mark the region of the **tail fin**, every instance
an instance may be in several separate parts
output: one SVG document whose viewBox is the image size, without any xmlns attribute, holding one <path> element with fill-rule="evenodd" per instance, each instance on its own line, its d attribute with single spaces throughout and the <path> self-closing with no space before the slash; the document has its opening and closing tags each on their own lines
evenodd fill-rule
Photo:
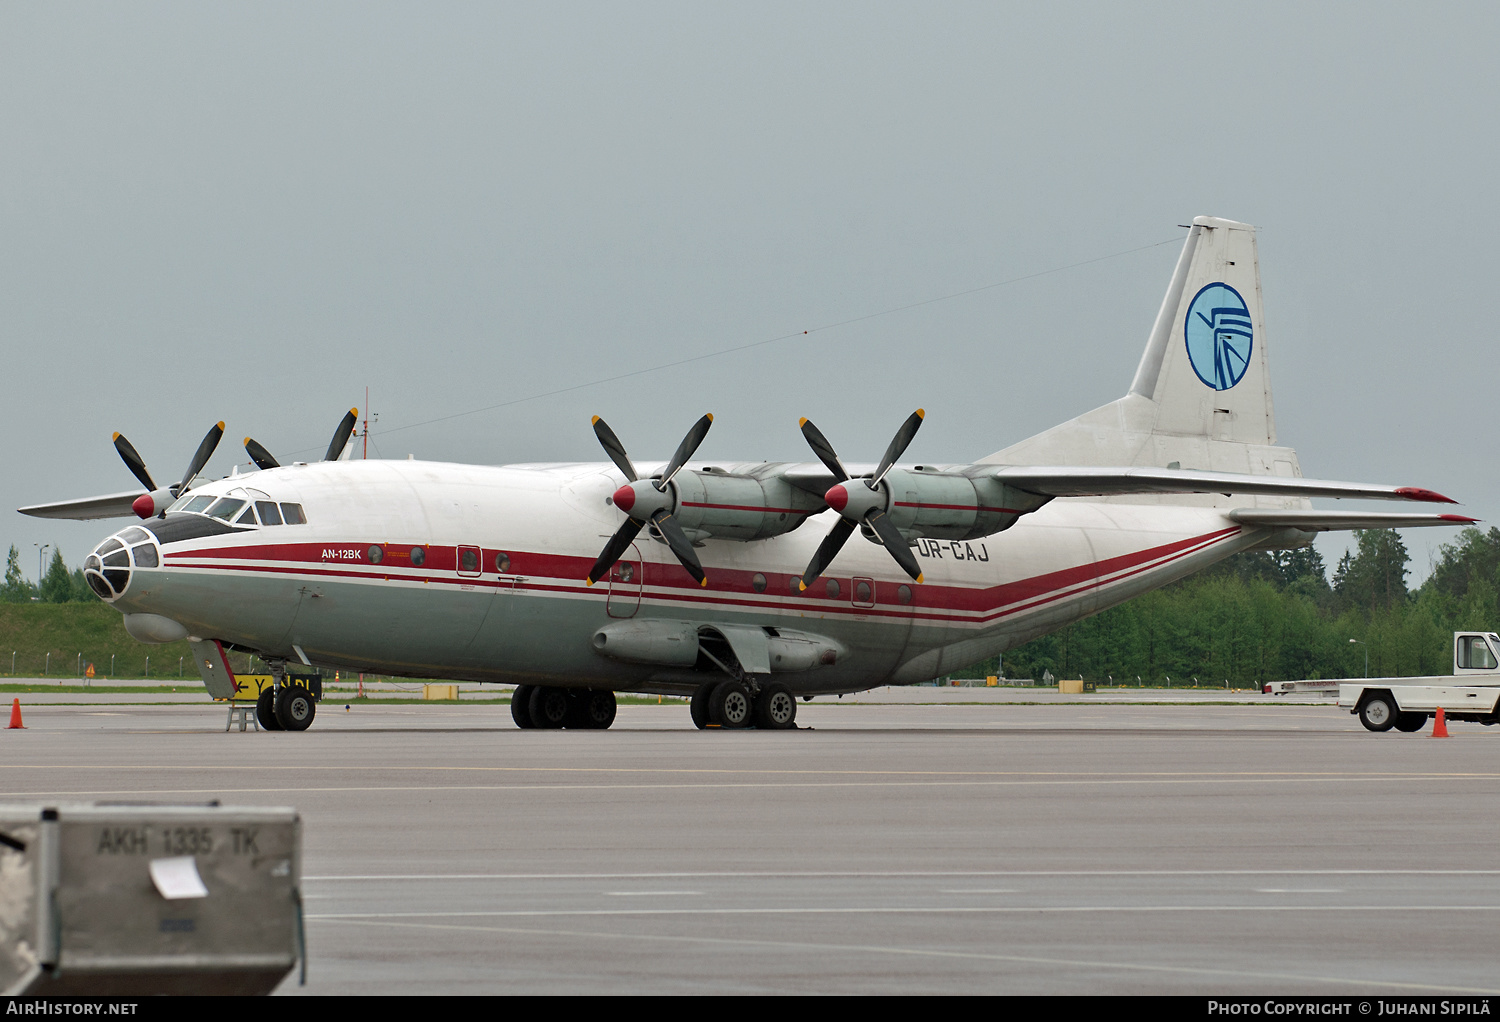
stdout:
<svg viewBox="0 0 1500 1022">
<path fill-rule="evenodd" d="M 1071 465 L 1131 465 L 1301 476 L 1294 451 L 1277 446 L 1267 358 L 1254 227 L 1211 217 L 1197 217 L 1192 224 L 1129 392 L 1122 398 L 980 460 L 986 463 Z"/>
</svg>

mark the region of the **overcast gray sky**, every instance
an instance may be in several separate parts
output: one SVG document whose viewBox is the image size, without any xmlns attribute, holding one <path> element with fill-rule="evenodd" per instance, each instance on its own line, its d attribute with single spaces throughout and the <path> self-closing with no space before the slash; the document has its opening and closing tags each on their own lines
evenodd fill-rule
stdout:
<svg viewBox="0 0 1500 1022">
<path fill-rule="evenodd" d="M 601 458 L 588 418 L 604 414 L 637 458 L 665 457 L 703 410 L 716 413 L 703 458 L 808 460 L 796 418 L 812 415 L 848 460 L 874 460 L 911 408 L 929 412 L 909 458 L 942 462 L 974 459 L 1125 393 L 1190 217 L 1203 213 L 1257 224 L 1278 429 L 1312 477 L 1430 486 L 1460 499 L 1474 516 L 1500 520 L 1500 485 L 1493 470 L 1497 95 L 1500 6 L 1453 4 L 555 3 L 40 4 L 10 1 L 0 5 L 0 313 L 6 371 L 0 508 L 126 489 L 135 484 L 109 443 L 115 429 L 131 438 L 160 482 L 178 477 L 207 427 L 225 418 L 228 432 L 209 471 L 227 473 L 248 433 L 285 458 L 319 456 L 342 412 L 372 394 L 372 455 L 490 463 Z M 74 566 L 111 523 L 47 523 L 4 511 L 27 573 L 36 571 L 34 543 L 56 543 Z M 437 422 L 432 420 L 806 330 L 807 336 Z M 822 331 L 860 316 L 1171 240 L 1169 244 Z M 1407 532 L 1419 578 L 1442 535 Z M 1331 563 L 1346 542 L 1319 543 Z"/>
</svg>

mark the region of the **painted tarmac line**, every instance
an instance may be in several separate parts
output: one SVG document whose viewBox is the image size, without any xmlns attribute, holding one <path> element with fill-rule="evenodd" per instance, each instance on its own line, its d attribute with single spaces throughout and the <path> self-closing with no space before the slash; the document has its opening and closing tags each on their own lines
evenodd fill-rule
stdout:
<svg viewBox="0 0 1500 1022">
<path fill-rule="evenodd" d="M 758 907 L 603 909 L 533 909 L 307 914 L 305 919 L 323 921 L 470 918 L 528 918 L 638 916 L 825 916 L 884 915 L 1151 914 L 1244 913 L 1313 913 L 1317 912 L 1404 913 L 1500 912 L 1500 905 L 1426 905 L 1152 905 L 1006 906 Z"/>
<path fill-rule="evenodd" d="M 1199 785 L 1222 786 L 1265 783 L 1260 779 L 1205 779 L 1186 777 L 1174 779 L 1142 779 L 941 781 L 753 782 L 746 781 L 591 784 L 546 783 L 479 785 L 426 785 L 255 787 L 48 790 L 7 793 L 6 798 L 49 798 L 83 796 L 222 795 L 228 794 L 281 795 L 315 793 L 349 794 L 354 793 L 501 791 L 546 793 L 561 791 L 645 791 L 753 789 L 795 790 L 873 788 L 986 788 L 1126 786 L 1178 786 Z M 1426 781 L 1432 778 L 1373 775 L 1332 779 L 1324 777 L 1279 779 L 1281 784 L 1326 784 L 1335 779 L 1347 784 L 1392 783 Z"/>
<path fill-rule="evenodd" d="M 1217 869 L 1213 870 L 971 870 L 949 871 L 706 871 L 575 873 L 428 874 L 304 875 L 303 882 L 456 880 L 594 880 L 617 879 L 743 878 L 748 879 L 775 878 L 884 878 L 1037 877 L 1143 877 L 1236 876 L 1500 876 L 1499 869 Z"/>
<path fill-rule="evenodd" d="M 593 931 L 550 930 L 458 924 L 391 922 L 344 918 L 321 918 L 317 919 L 357 926 L 499 933 L 527 936 L 666 942 L 683 944 L 770 948 L 789 951 L 817 951 L 985 961 L 1032 965 L 1051 965 L 1073 970 L 1104 969 L 1135 972 L 1226 978 L 1320 983 L 1364 989 L 1379 987 L 1422 992 L 1479 995 L 1500 995 L 1500 989 L 1458 987 L 1383 979 L 1357 979 L 1267 971 L 1086 960 L 874 945 L 831 944 L 808 942 Z"/>
</svg>

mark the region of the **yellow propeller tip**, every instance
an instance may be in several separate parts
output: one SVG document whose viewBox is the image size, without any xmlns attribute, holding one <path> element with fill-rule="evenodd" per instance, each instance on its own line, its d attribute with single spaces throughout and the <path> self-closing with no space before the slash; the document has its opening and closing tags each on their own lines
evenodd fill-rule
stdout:
<svg viewBox="0 0 1500 1022">
<path fill-rule="evenodd" d="M 217 423 L 217 428 L 222 432 L 225 427 L 225 421 L 221 421 Z"/>
<path fill-rule="evenodd" d="M 118 440 L 121 435 L 121 433 L 117 431 L 112 433 L 112 441 Z"/>
<path fill-rule="evenodd" d="M 925 419 L 925 411 L 920 408 L 916 410 L 917 417 Z"/>
<path fill-rule="evenodd" d="M 807 587 L 805 583 L 799 579 L 799 591 L 806 591 Z"/>
<path fill-rule="evenodd" d="M 713 422 L 713 417 L 712 413 L 705 413 L 705 418 L 709 420 L 709 422 Z"/>
<path fill-rule="evenodd" d="M 915 580 L 918 584 L 922 584 L 924 581 L 924 575 L 920 573 Z"/>
<path fill-rule="evenodd" d="M 598 415 L 593 415 L 591 418 L 591 423 L 596 424 L 600 421 L 601 417 Z"/>
<path fill-rule="evenodd" d="M 805 426 L 809 420 L 805 417 L 801 417 L 799 420 L 799 428 L 805 427 Z"/>
<path fill-rule="evenodd" d="M 586 586 L 590 587 L 594 584 L 594 580 L 591 578 L 586 578 Z"/>
<path fill-rule="evenodd" d="M 358 408 L 356 407 L 350 409 L 350 414 L 358 416 Z"/>
<path fill-rule="evenodd" d="M 709 583 L 706 577 L 700 581 L 700 586 L 706 588 Z"/>
<path fill-rule="evenodd" d="M 243 442 L 246 446 L 251 442 L 252 438 L 248 437 L 244 438 Z"/>
</svg>

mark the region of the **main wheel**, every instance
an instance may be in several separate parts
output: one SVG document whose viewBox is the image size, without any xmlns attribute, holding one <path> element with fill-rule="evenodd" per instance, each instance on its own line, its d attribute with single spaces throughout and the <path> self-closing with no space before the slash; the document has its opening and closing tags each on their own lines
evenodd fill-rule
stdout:
<svg viewBox="0 0 1500 1022">
<path fill-rule="evenodd" d="M 272 731 L 279 731 L 283 729 L 275 715 L 274 706 L 274 690 L 269 687 L 263 689 L 257 699 L 256 708 L 256 718 L 259 725 L 263 730 Z"/>
<path fill-rule="evenodd" d="M 755 700 L 753 713 L 755 726 L 760 729 L 790 729 L 794 727 L 797 707 L 795 698 L 787 686 L 779 682 L 765 686 Z"/>
<path fill-rule="evenodd" d="M 529 698 L 529 713 L 533 727 L 548 729 L 562 728 L 568 719 L 570 699 L 567 691 L 562 688 L 547 686 L 537 686 Z"/>
<path fill-rule="evenodd" d="M 690 702 L 690 715 L 695 727 L 701 730 L 706 728 L 710 722 L 709 705 L 716 683 L 711 682 L 700 686 L 694 693 Z"/>
<path fill-rule="evenodd" d="M 530 685 L 518 685 L 513 692 L 511 700 L 511 711 L 513 720 L 518 728 L 525 729 L 531 729 L 535 727 L 531 717 L 529 707 L 531 695 L 535 687 Z"/>
<path fill-rule="evenodd" d="M 1398 715 L 1394 724 L 1395 729 L 1402 732 L 1411 733 L 1421 730 L 1426 724 L 1428 717 L 1425 713 L 1403 712 Z"/>
<path fill-rule="evenodd" d="M 709 705 L 711 721 L 725 728 L 744 728 L 751 724 L 752 702 L 748 688 L 738 681 L 731 680 L 720 683 L 714 690 Z"/>
<path fill-rule="evenodd" d="M 571 703 L 572 715 L 566 726 L 584 729 L 608 729 L 614 720 L 617 708 L 614 692 L 606 690 L 586 690 L 574 694 Z"/>
<path fill-rule="evenodd" d="M 1360 706 L 1359 717 L 1362 725 L 1372 732 L 1382 732 L 1390 730 L 1396 723 L 1398 712 L 1391 697 L 1387 694 L 1382 693 L 1370 697 Z"/>
<path fill-rule="evenodd" d="M 284 731 L 302 731 L 307 729 L 314 720 L 316 704 L 308 690 L 299 684 L 284 684 L 275 700 L 274 715 Z"/>
</svg>

